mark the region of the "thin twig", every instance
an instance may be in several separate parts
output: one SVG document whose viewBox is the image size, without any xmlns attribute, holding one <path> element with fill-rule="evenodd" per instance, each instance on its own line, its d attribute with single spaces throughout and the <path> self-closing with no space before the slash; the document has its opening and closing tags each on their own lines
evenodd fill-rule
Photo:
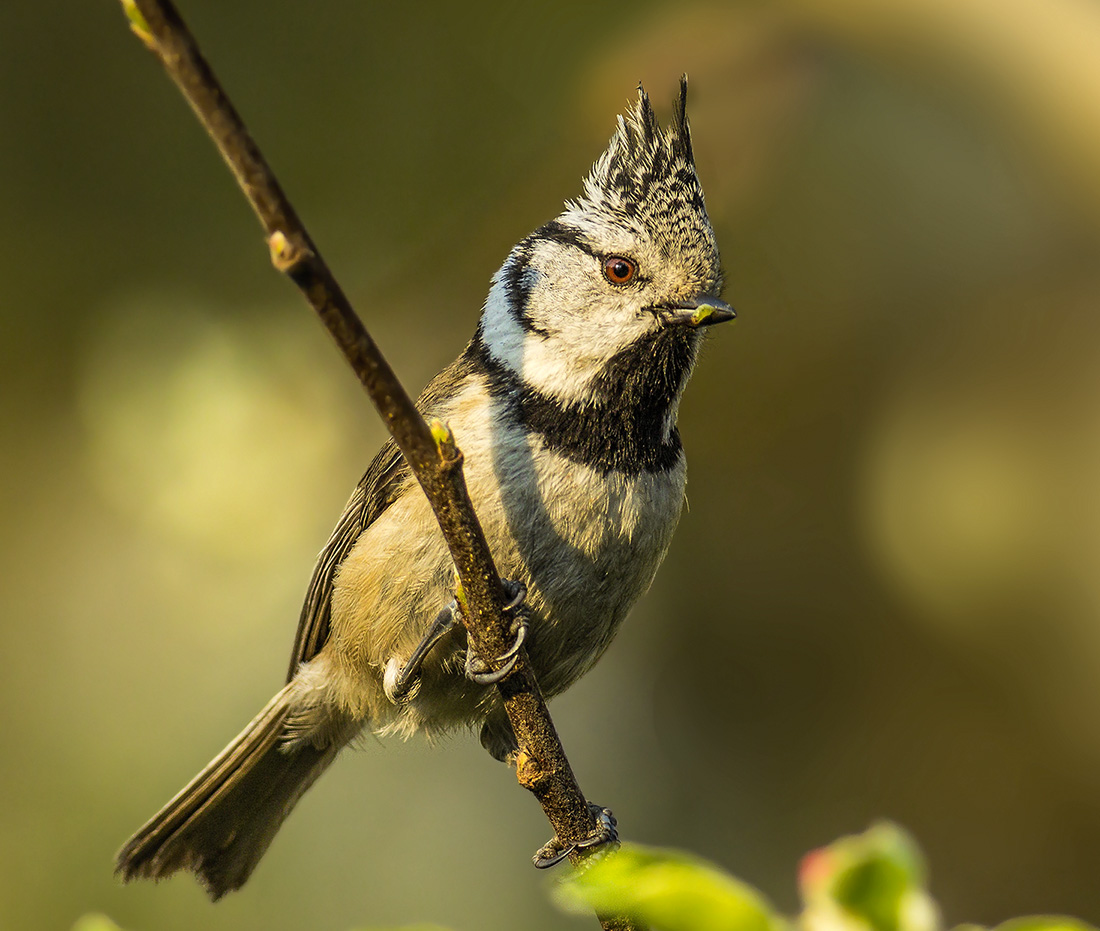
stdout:
<svg viewBox="0 0 1100 931">
<path fill-rule="evenodd" d="M 134 32 L 156 54 L 216 144 L 260 220 L 267 235 L 273 263 L 298 286 L 319 316 L 360 380 L 423 489 L 435 513 L 455 563 L 464 599 L 464 620 L 472 643 L 482 657 L 500 656 L 509 646 L 508 625 L 502 611 L 506 598 L 486 540 L 469 499 L 462 468 L 462 454 L 445 424 L 427 425 L 350 304 L 282 190 L 273 173 L 170 0 L 121 0 Z M 565 754 L 524 651 L 512 671 L 498 686 L 520 749 L 517 765 L 518 780 L 536 796 L 560 840 L 567 845 L 582 841 L 596 830 L 594 820 Z M 604 928 L 626 931 L 634 926 L 622 918 L 600 918 Z M 573 852 L 571 859 L 576 863 L 586 854 Z"/>
</svg>

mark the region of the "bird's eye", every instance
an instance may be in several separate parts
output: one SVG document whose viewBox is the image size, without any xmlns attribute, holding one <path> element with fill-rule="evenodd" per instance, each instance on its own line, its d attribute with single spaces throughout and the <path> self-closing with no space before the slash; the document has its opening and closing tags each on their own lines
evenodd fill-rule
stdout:
<svg viewBox="0 0 1100 931">
<path fill-rule="evenodd" d="M 633 260 L 620 256 L 610 256 L 605 260 L 603 268 L 605 276 L 612 284 L 621 285 L 631 282 L 637 274 L 637 265 Z"/>
</svg>

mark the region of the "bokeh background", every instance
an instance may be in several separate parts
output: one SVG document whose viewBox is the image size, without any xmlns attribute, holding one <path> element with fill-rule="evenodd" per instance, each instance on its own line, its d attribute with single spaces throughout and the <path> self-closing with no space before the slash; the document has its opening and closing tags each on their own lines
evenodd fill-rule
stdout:
<svg viewBox="0 0 1100 931">
<path fill-rule="evenodd" d="M 713 333 L 681 411 L 691 470 L 689 507 L 660 577 L 598 668 L 552 708 L 586 793 L 613 806 L 629 839 L 696 850 L 794 908 L 796 860 L 808 849 L 888 815 L 923 843 L 947 920 L 991 923 L 1020 913 L 1063 912 L 1100 922 L 1100 6 L 1090 0 L 777 0 L 753 3 L 371 4 L 185 0 L 183 10 L 327 256 L 403 379 L 417 391 L 471 335 L 489 279 L 515 241 L 556 213 L 604 145 L 640 78 L 666 116 L 679 73 L 690 73 L 695 150 L 740 320 Z M 368 739 L 363 752 L 347 753 L 298 807 L 245 890 L 212 907 L 191 879 L 120 887 L 110 873 L 116 847 L 225 743 L 279 686 L 312 560 L 383 433 L 359 388 L 294 290 L 271 270 L 256 222 L 174 88 L 105 2 L 0 5 L 0 467 L 3 671 L 0 688 L 0 927 L 67 930 L 81 913 L 104 910 L 129 929 L 345 929 L 432 920 L 459 929 L 595 926 L 555 911 L 527 858 L 549 832 L 537 805 L 465 734 L 435 746 Z"/>
</svg>

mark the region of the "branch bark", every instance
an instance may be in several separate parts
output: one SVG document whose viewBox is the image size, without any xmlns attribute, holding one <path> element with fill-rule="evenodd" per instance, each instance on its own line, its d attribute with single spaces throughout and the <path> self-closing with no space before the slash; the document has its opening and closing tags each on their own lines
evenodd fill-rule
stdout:
<svg viewBox="0 0 1100 931">
<path fill-rule="evenodd" d="M 215 143 L 264 228 L 274 265 L 295 283 L 318 315 L 363 385 L 430 502 L 454 560 L 461 589 L 469 639 L 482 657 L 500 656 L 510 645 L 507 624 L 502 609 L 507 600 L 486 540 L 469 498 L 462 470 L 463 456 L 446 424 L 427 425 L 347 299 L 173 4 L 168 0 L 121 0 L 133 31 L 159 59 Z M 524 651 L 512 671 L 498 686 L 520 749 L 516 777 L 538 800 L 559 839 L 568 846 L 591 836 L 597 825 L 567 759 Z M 623 918 L 599 916 L 604 928 L 625 931 L 638 927 Z M 576 864 L 591 852 L 573 852 L 569 858 Z"/>
</svg>

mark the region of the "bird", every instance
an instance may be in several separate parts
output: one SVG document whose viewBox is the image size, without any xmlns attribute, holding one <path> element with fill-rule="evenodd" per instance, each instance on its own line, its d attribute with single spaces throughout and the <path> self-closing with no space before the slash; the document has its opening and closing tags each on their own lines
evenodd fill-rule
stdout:
<svg viewBox="0 0 1100 931">
<path fill-rule="evenodd" d="M 469 494 L 502 577 L 507 579 L 518 649 L 521 641 L 545 697 L 558 695 L 589 670 L 604 653 L 632 604 L 648 589 L 672 539 L 685 499 L 686 466 L 676 415 L 706 329 L 736 316 L 721 296 L 723 280 L 720 256 L 696 169 L 688 123 L 686 76 L 681 79 L 670 124 L 662 126 L 644 89 L 620 117 L 608 146 L 560 214 L 521 240 L 493 277 L 474 336 L 457 359 L 430 382 L 416 403 L 423 416 L 447 423 L 463 450 Z M 429 505 L 392 440 L 383 446 L 352 493 L 312 573 L 299 621 L 286 683 L 234 740 L 130 839 L 117 855 L 116 870 L 125 881 L 192 871 L 214 900 L 244 885 L 294 805 L 343 749 L 366 730 L 382 735 L 438 734 L 464 727 L 480 729 L 481 742 L 496 759 L 510 760 L 518 750 L 490 667 L 467 646 L 454 598 L 455 568 Z"/>
</svg>

